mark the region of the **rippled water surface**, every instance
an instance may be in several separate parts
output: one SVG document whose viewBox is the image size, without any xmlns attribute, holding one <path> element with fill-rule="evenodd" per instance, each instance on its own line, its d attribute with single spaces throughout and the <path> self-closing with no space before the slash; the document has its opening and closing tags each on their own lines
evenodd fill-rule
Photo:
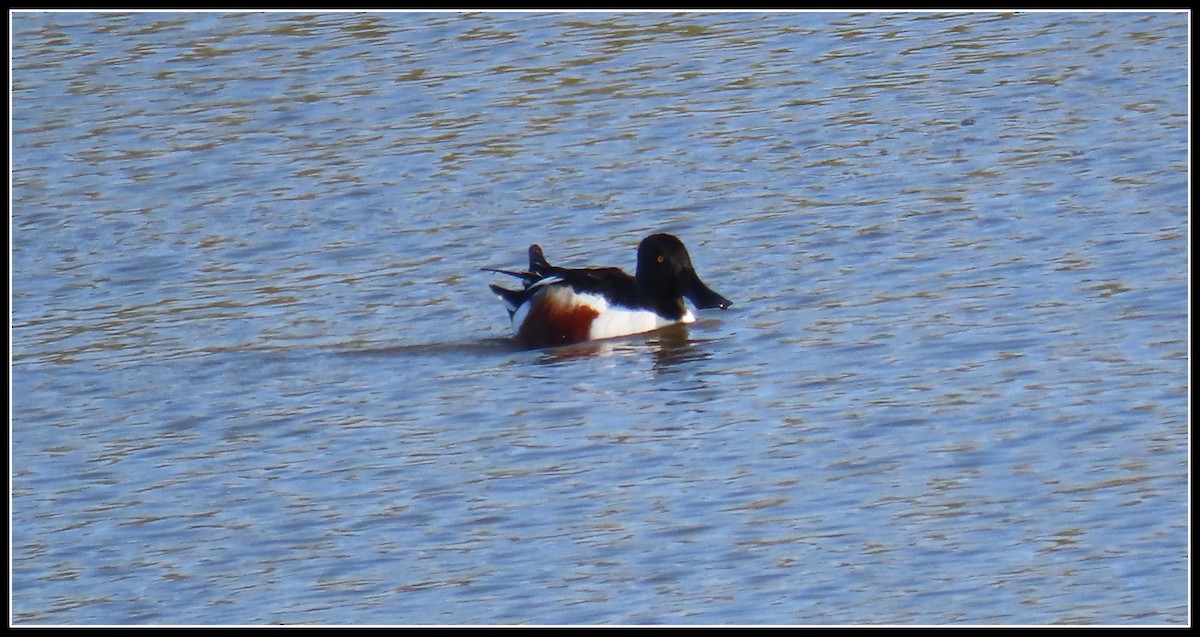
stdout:
<svg viewBox="0 0 1200 637">
<path fill-rule="evenodd" d="M 17 13 L 12 15 L 11 619 L 18 624 L 414 624 L 1033 623 L 1179 624 L 1188 622 L 1188 26 L 1186 13 L 548 13 Z M 660 230 L 681 236 L 706 283 L 735 303 L 684 328 L 560 350 L 519 351 L 483 267 L 520 268 L 535 241 L 556 264 L 632 266 L 638 240 Z"/>
</svg>

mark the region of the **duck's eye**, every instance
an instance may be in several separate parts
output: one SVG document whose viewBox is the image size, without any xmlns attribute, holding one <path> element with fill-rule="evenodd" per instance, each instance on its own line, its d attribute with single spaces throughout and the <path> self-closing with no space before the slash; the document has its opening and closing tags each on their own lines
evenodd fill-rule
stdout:
<svg viewBox="0 0 1200 637">
<path fill-rule="evenodd" d="M 656 258 L 657 263 L 662 264 L 665 262 L 665 256 L 660 254 Z"/>
</svg>

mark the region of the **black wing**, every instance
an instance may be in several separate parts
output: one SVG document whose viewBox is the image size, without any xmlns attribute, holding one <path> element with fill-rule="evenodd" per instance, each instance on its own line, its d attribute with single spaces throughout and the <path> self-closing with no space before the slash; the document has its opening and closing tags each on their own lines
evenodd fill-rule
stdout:
<svg viewBox="0 0 1200 637">
<path fill-rule="evenodd" d="M 602 295 L 614 303 L 630 307 L 640 307 L 639 296 L 635 279 L 618 268 L 564 268 L 551 265 L 546 259 L 540 246 L 534 244 L 529 249 L 529 266 L 527 271 L 521 272 L 490 268 L 482 269 L 522 279 L 523 290 L 509 290 L 493 284 L 488 287 L 504 301 L 510 315 L 541 288 L 535 285 L 552 277 L 558 280 L 542 285 L 568 285 L 578 292 Z"/>
</svg>

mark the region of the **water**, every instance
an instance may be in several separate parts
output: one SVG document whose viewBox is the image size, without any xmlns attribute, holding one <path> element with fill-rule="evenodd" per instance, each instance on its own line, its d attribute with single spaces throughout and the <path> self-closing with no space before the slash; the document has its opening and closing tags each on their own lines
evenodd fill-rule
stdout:
<svg viewBox="0 0 1200 637">
<path fill-rule="evenodd" d="M 12 16 L 12 619 L 15 624 L 944 624 L 1188 624 L 1188 14 L 1128 13 L 545 13 L 17 13 Z M 509 342 L 506 316 L 479 267 L 522 267 L 527 245 L 540 242 L 552 263 L 632 267 L 638 240 L 660 230 L 681 236 L 706 283 L 735 303 L 684 328 L 560 350 L 520 351 Z"/>
</svg>

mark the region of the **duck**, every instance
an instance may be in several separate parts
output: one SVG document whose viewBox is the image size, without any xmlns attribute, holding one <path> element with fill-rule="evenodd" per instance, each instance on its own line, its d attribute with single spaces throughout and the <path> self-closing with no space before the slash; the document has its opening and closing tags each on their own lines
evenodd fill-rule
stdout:
<svg viewBox="0 0 1200 637">
<path fill-rule="evenodd" d="M 512 324 L 513 337 L 518 344 L 529 349 L 556 347 L 653 331 L 671 325 L 693 323 L 697 318 L 683 301 L 688 299 L 698 310 L 730 308 L 733 303 L 707 286 L 697 275 L 689 254 L 682 241 L 672 234 L 658 233 L 644 238 L 638 245 L 636 270 L 633 276 L 616 267 L 565 268 L 551 265 L 538 244 L 529 247 L 529 269 L 523 272 L 491 268 L 483 270 L 515 277 L 522 281 L 523 289 L 511 290 L 492 283 L 488 286 L 503 302 Z"/>
</svg>

